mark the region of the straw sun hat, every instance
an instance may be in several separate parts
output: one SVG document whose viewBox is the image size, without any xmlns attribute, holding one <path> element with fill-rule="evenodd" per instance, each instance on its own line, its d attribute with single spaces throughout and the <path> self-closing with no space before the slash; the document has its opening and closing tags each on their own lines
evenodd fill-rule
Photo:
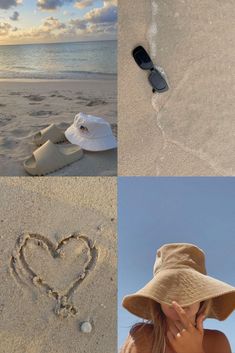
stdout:
<svg viewBox="0 0 235 353">
<path fill-rule="evenodd" d="M 207 317 L 214 318 L 220 320 L 225 320 L 232 312 L 235 308 L 235 287 L 213 278 L 207 275 L 205 264 L 205 256 L 203 251 L 195 245 L 184 243 L 176 243 L 174 244 L 167 244 L 158 249 L 153 271 L 153 279 L 149 282 L 141 289 L 135 293 L 124 297 L 123 302 L 123 306 L 130 312 L 135 315 L 145 319 L 151 320 L 151 301 L 171 305 L 174 300 L 178 302 L 181 306 L 187 306 L 197 302 L 201 302 L 209 299 L 213 300 Z"/>
</svg>

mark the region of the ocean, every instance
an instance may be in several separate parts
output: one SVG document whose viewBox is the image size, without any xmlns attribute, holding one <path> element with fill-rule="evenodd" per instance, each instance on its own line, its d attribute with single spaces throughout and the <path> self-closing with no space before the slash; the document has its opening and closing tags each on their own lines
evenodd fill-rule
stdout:
<svg viewBox="0 0 235 353">
<path fill-rule="evenodd" d="M 89 79 L 94 79 L 101 78 L 108 79 L 117 74 L 117 41 L 98 41 L 94 42 L 59 43 L 51 44 L 10 45 L 0 45 L 0 79 Z"/>
</svg>

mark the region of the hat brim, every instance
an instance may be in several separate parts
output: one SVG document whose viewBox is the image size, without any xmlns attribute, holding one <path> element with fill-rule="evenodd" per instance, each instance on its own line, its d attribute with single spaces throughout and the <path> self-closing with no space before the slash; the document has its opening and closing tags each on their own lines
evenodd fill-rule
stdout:
<svg viewBox="0 0 235 353">
<path fill-rule="evenodd" d="M 89 151 L 102 151 L 117 148 L 117 143 L 115 137 L 112 135 L 107 136 L 100 138 L 90 139 L 84 136 L 84 137 L 79 134 L 76 127 L 72 125 L 65 131 L 65 135 L 68 141 L 73 144 L 78 145 L 83 149 Z"/>
<path fill-rule="evenodd" d="M 122 303 L 125 308 L 130 312 L 135 315 L 148 320 L 152 320 L 152 307 L 151 302 L 157 302 L 161 304 L 166 304 L 171 305 L 173 300 L 176 300 L 181 306 L 185 306 L 211 299 L 212 303 L 208 317 L 220 320 L 224 320 L 232 313 L 235 308 L 235 288 L 232 286 L 221 281 L 200 273 L 194 270 L 188 269 L 183 269 L 179 270 L 164 270 L 160 272 L 144 287 L 134 294 L 132 295 L 125 296 Z"/>
</svg>

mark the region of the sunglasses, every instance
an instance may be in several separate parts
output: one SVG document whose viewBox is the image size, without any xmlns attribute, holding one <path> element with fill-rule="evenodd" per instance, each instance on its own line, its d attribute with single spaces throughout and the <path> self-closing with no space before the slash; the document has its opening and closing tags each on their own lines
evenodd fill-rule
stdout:
<svg viewBox="0 0 235 353">
<path fill-rule="evenodd" d="M 150 57 L 146 51 L 142 46 L 138 46 L 132 51 L 132 55 L 133 55 L 135 61 L 140 68 L 144 70 L 149 70 L 151 71 L 148 77 L 148 79 L 153 89 L 152 90 L 153 92 L 157 92 L 161 93 L 166 91 L 168 90 L 168 86 L 166 81 L 159 71 L 155 68 L 153 63 Z"/>
</svg>

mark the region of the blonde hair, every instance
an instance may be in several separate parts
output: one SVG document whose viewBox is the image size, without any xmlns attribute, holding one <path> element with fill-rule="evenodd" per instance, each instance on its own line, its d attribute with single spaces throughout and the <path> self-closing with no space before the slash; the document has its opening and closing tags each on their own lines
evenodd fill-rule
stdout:
<svg viewBox="0 0 235 353">
<path fill-rule="evenodd" d="M 159 303 L 149 299 L 150 310 L 151 316 L 151 320 L 140 323 L 133 325 L 130 331 L 130 335 L 134 330 L 138 329 L 138 338 L 140 337 L 141 331 L 145 326 L 150 324 L 153 326 L 152 335 L 152 344 L 151 353 L 165 353 L 166 339 L 165 341 L 166 333 L 166 323 L 165 316 L 163 312 Z M 199 309 L 196 315 L 196 319 L 202 312 L 207 316 L 210 311 L 212 300 L 207 300 L 200 303 Z M 131 353 L 133 346 L 135 342 L 131 334 L 125 344 L 122 348 L 120 353 Z"/>
</svg>

